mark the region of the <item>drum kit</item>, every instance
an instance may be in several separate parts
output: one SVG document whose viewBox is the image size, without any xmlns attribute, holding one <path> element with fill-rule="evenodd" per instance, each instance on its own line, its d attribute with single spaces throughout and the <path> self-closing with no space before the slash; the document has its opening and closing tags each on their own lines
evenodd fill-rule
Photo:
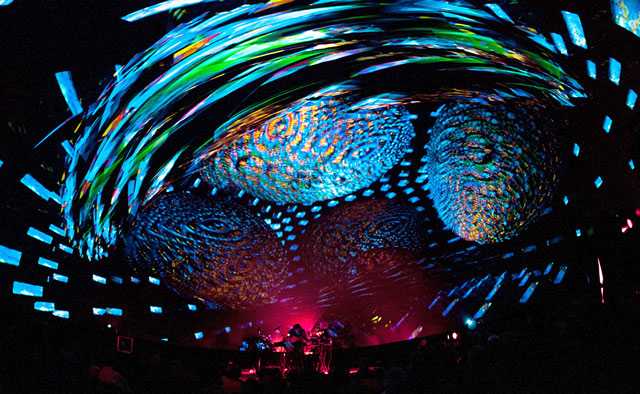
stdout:
<svg viewBox="0 0 640 394">
<path fill-rule="evenodd" d="M 319 328 L 315 327 L 312 331 L 301 336 L 288 335 L 284 338 L 277 328 L 271 335 L 260 335 L 246 339 L 245 342 L 251 342 L 254 346 L 249 347 L 257 352 L 256 368 L 260 369 L 261 365 L 270 360 L 276 361 L 281 371 L 285 374 L 293 372 L 312 371 L 325 374 L 330 373 L 333 353 L 334 340 L 337 335 L 328 328 Z"/>
</svg>

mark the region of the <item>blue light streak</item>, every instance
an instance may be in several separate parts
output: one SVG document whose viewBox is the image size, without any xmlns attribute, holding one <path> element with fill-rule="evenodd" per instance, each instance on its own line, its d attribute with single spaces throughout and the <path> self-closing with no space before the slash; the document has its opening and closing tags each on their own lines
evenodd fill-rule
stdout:
<svg viewBox="0 0 640 394">
<path fill-rule="evenodd" d="M 44 136 L 39 142 L 35 144 L 33 148 L 35 149 L 47 140 L 59 130 L 65 126 L 68 122 L 75 118 L 76 115 L 71 115 L 71 116 L 57 126 Z"/>
<path fill-rule="evenodd" d="M 521 303 L 526 303 L 529 299 L 533 293 L 536 288 L 538 283 L 536 282 L 532 282 L 527 288 L 523 294 L 522 295 L 519 301 Z"/>
<path fill-rule="evenodd" d="M 35 303 L 34 301 L 34 310 L 45 312 L 54 312 L 55 310 L 55 303 L 51 302 L 40 301 L 36 301 Z"/>
<path fill-rule="evenodd" d="M 535 42 L 549 50 L 555 53 L 557 52 L 556 48 L 550 43 L 548 41 L 542 34 L 530 34 L 529 37 Z"/>
<path fill-rule="evenodd" d="M 551 36 L 555 46 L 562 55 L 568 56 L 568 51 L 565 43 L 563 38 L 560 34 L 556 33 L 551 33 Z"/>
<path fill-rule="evenodd" d="M 531 275 L 531 273 L 527 273 L 524 277 L 523 276 L 520 282 L 519 281 L 518 287 L 520 287 L 524 286 L 527 282 Z"/>
<path fill-rule="evenodd" d="M 582 48 L 587 49 L 587 42 L 580 18 L 577 14 L 566 11 L 561 11 L 563 18 L 570 36 L 571 42 L 575 45 Z"/>
<path fill-rule="evenodd" d="M 70 247 L 66 245 L 60 243 L 58 246 L 62 251 L 68 254 L 73 254 L 73 249 Z"/>
<path fill-rule="evenodd" d="M 608 115 L 606 116 L 605 117 L 603 123 L 603 129 L 607 135 L 610 131 L 612 126 L 613 121 Z"/>
<path fill-rule="evenodd" d="M 53 224 L 50 224 L 49 229 L 52 232 L 59 235 L 59 236 L 64 237 L 65 235 L 65 230 Z"/>
<path fill-rule="evenodd" d="M 37 264 L 51 269 L 56 270 L 58 269 L 59 263 L 43 257 L 39 257 Z"/>
<path fill-rule="evenodd" d="M 55 194 L 49 190 L 45 187 L 37 180 L 30 174 L 26 174 L 20 181 L 21 183 L 31 190 L 37 195 L 46 201 L 52 198 L 52 194 Z"/>
<path fill-rule="evenodd" d="M 27 232 L 27 235 L 42 242 L 47 244 L 51 244 L 53 240 L 52 236 L 32 227 L 30 227 Z"/>
<path fill-rule="evenodd" d="M 634 109 L 637 101 L 638 95 L 633 89 L 629 89 L 627 97 L 626 102 L 627 107 L 632 110 Z"/>
<path fill-rule="evenodd" d="M 596 65 L 592 60 L 588 60 L 586 61 L 587 67 L 587 73 L 589 77 L 595 80 L 596 78 L 597 80 L 597 70 Z"/>
<path fill-rule="evenodd" d="M 441 298 L 441 296 L 436 296 L 428 307 L 429 310 L 431 310 L 437 303 Z"/>
<path fill-rule="evenodd" d="M 73 115 L 77 115 L 83 112 L 83 109 L 74 86 L 72 79 L 71 73 L 68 71 L 63 71 L 55 74 L 58 84 L 66 102 Z"/>
<path fill-rule="evenodd" d="M 68 277 L 64 275 L 56 273 L 54 273 L 53 276 L 53 280 L 55 280 L 62 283 L 68 283 Z"/>
<path fill-rule="evenodd" d="M 52 315 L 57 317 L 65 319 L 69 319 L 70 317 L 70 312 L 65 310 L 57 310 L 53 312 L 52 311 Z"/>
<path fill-rule="evenodd" d="M 61 145 L 66 153 L 69 157 L 73 157 L 74 153 L 74 149 L 70 142 L 67 140 L 66 140 L 62 142 Z"/>
<path fill-rule="evenodd" d="M 565 276 L 568 267 L 564 265 L 562 266 L 561 266 L 553 282 L 555 285 L 560 284 L 563 280 Z"/>
<path fill-rule="evenodd" d="M 609 77 L 610 81 L 617 85 L 619 85 L 621 76 L 621 63 L 617 60 L 613 58 L 609 58 Z"/>
<path fill-rule="evenodd" d="M 442 317 L 446 317 L 453 308 L 458 302 L 459 301 L 458 298 L 456 298 L 448 305 L 442 313 Z"/>
<path fill-rule="evenodd" d="M 2 263 L 15 266 L 19 266 L 22 254 L 22 252 L 17 250 L 6 247 L 7 246 L 0 245 L 0 263 Z"/>
<path fill-rule="evenodd" d="M 31 284 L 23 282 L 14 281 L 12 290 L 13 294 L 26 296 L 37 297 L 42 297 L 43 293 L 43 287 L 41 286 Z"/>
<path fill-rule="evenodd" d="M 451 297 L 457 290 L 463 288 L 466 283 L 465 281 L 465 283 L 458 287 L 458 286 L 451 289 L 447 295 L 447 297 Z"/>
<path fill-rule="evenodd" d="M 493 288 L 484 300 L 488 301 L 492 300 L 498 290 L 502 284 L 506 276 L 506 272 L 502 274 L 501 275 L 501 276 L 497 278 L 496 282 Z"/>
<path fill-rule="evenodd" d="M 123 314 L 123 309 L 119 308 L 106 308 L 106 313 L 113 316 L 122 316 Z"/>
<path fill-rule="evenodd" d="M 466 291 L 462 298 L 465 299 L 469 297 L 476 288 L 476 286 L 472 286 Z"/>
<path fill-rule="evenodd" d="M 491 307 L 492 303 L 491 302 L 487 302 L 483 304 L 474 315 L 472 319 L 477 320 L 481 318 L 486 314 L 487 310 Z"/>
<path fill-rule="evenodd" d="M 509 16 L 498 4 L 490 3 L 489 4 L 485 4 L 485 6 L 491 10 L 495 15 L 504 20 L 510 23 L 514 23 L 512 19 Z"/>
</svg>

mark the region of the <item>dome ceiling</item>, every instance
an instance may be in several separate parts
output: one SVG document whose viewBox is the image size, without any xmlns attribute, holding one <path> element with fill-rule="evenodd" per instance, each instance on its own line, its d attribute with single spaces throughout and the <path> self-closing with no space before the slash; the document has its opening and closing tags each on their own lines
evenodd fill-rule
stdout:
<svg viewBox="0 0 640 394">
<path fill-rule="evenodd" d="M 320 318 L 349 322 L 360 345 L 390 342 L 441 331 L 452 325 L 490 318 L 494 308 L 517 308 L 570 283 L 604 280 L 594 274 L 610 261 L 595 244 L 632 240 L 639 211 L 637 120 L 638 61 L 627 54 L 640 43 L 632 16 L 640 17 L 636 2 L 612 2 L 611 9 L 561 8 L 527 2 L 402 1 L 387 3 L 360 1 L 223 4 L 202 1 L 192 7 L 173 9 L 171 1 L 136 12 L 110 7 L 104 25 L 115 25 L 114 36 L 141 35 L 113 55 L 94 56 L 77 64 L 53 56 L 51 69 L 34 71 L 30 77 L 43 87 L 42 102 L 52 103 L 45 120 L 13 111 L 8 117 L 8 142 L 1 152 L 0 173 L 9 189 L 2 213 L 10 229 L 0 241 L 0 259 L 6 299 L 16 299 L 43 318 L 90 319 L 115 325 L 134 336 L 219 347 L 235 347 L 244 335 L 301 322 L 311 326 Z M 25 18 L 29 9 L 15 4 L 0 10 Z M 16 109 L 31 99 L 18 95 Z M 35 131 L 46 120 L 50 132 Z M 23 82 L 9 82 L 17 92 Z"/>
</svg>

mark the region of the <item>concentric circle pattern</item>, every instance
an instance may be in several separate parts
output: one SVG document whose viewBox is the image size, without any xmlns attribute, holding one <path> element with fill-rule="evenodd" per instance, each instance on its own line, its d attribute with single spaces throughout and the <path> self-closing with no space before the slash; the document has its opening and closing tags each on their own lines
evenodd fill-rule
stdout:
<svg viewBox="0 0 640 394">
<path fill-rule="evenodd" d="M 182 296 L 191 296 L 236 308 L 254 306 L 271 301 L 276 295 L 286 275 L 287 265 L 283 248 L 269 227 L 245 207 L 228 200 L 214 200 L 187 192 L 162 194 L 139 214 L 130 231 L 124 239 L 127 254 L 137 268 L 156 272 L 174 290 Z"/>
<path fill-rule="evenodd" d="M 311 203 L 343 196 L 367 186 L 376 180 L 400 160 L 409 146 L 414 133 L 409 114 L 401 105 L 389 105 L 373 109 L 351 107 L 344 99 L 329 97 L 310 99 L 301 101 L 225 147 L 204 170 L 205 178 L 215 186 L 227 186 L 231 184 L 260 198 L 280 203 Z"/>
<path fill-rule="evenodd" d="M 422 218 L 414 208 L 387 200 L 375 200 L 371 199 L 357 202 L 339 207 L 311 227 L 300 240 L 302 259 L 314 276 L 331 281 L 342 281 L 350 279 L 362 272 L 363 266 L 356 264 L 356 257 L 365 252 L 378 249 L 389 248 L 415 252 L 424 246 L 425 238 Z"/>
<path fill-rule="evenodd" d="M 560 164 L 558 142 L 555 134 L 546 129 L 538 115 L 534 115 L 523 103 L 511 105 L 495 104 L 460 103 L 448 105 L 442 109 L 431 132 L 427 153 L 426 171 L 429 177 L 430 194 L 440 218 L 447 227 L 464 239 L 481 243 L 501 242 L 515 237 L 534 220 L 539 217 L 550 202 L 557 184 Z"/>
</svg>

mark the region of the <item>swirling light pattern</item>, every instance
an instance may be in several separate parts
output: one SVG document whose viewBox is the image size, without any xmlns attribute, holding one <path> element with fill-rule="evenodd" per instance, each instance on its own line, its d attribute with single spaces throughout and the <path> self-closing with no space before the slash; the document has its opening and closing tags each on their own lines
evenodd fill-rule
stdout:
<svg viewBox="0 0 640 394">
<path fill-rule="evenodd" d="M 611 1 L 613 22 L 604 27 L 602 12 L 578 16 L 579 5 L 543 6 L 546 17 L 555 6 L 568 30 L 540 33 L 519 24 L 535 14 L 492 3 L 479 8 L 464 2 L 405 0 L 389 3 L 341 0 L 334 2 L 274 2 L 244 5 L 223 13 L 203 15 L 182 24 L 116 72 L 114 78 L 94 104 L 76 95 L 70 72 L 57 73 L 59 86 L 70 111 L 68 118 L 33 147 L 39 154 L 51 137 L 60 138 L 68 157 L 62 195 L 47 174 L 51 163 L 33 162 L 32 174 L 17 173 L 20 185 L 9 188 L 4 209 L 23 231 L 21 244 L 12 236 L 0 244 L 0 266 L 14 284 L 5 287 L 23 307 L 64 319 L 93 316 L 114 323 L 152 312 L 186 323 L 184 329 L 153 334 L 156 339 L 182 341 L 185 337 L 208 340 L 218 333 L 241 333 L 259 317 L 272 317 L 273 326 L 317 318 L 320 311 L 349 319 L 364 331 L 387 330 L 386 341 L 409 338 L 434 317 L 480 321 L 510 297 L 519 305 L 541 297 L 543 292 L 582 276 L 572 274 L 572 248 L 618 232 L 620 244 L 633 251 L 638 233 L 636 201 L 637 149 L 631 148 L 632 130 L 624 125 L 636 124 L 637 62 L 612 49 L 637 44 L 638 0 Z M 442 138 L 431 137 L 430 157 L 447 150 L 460 160 L 424 162 L 425 133 L 418 133 L 406 157 L 366 190 L 307 207 L 302 204 L 273 204 L 245 194 L 266 195 L 250 176 L 263 177 L 273 167 L 289 181 L 297 174 L 279 163 L 290 159 L 276 148 L 292 149 L 274 126 L 293 120 L 303 125 L 314 150 L 321 132 L 300 123 L 315 106 L 333 118 L 312 123 L 330 134 L 329 123 L 368 118 L 395 131 L 408 113 L 426 114 L 444 102 L 460 102 L 443 107 L 437 127 Z M 567 152 L 572 179 L 553 205 L 553 219 L 514 241 L 491 247 L 467 244 L 434 222 L 424 259 L 415 261 L 414 231 L 391 224 L 397 231 L 370 230 L 364 240 L 357 220 L 325 232 L 316 229 L 334 211 L 369 219 L 376 205 L 351 206 L 372 196 L 407 201 L 435 219 L 424 198 L 428 190 L 454 197 L 450 206 L 440 205 L 440 214 L 486 243 L 517 235 L 504 231 L 504 221 L 513 220 L 518 231 L 527 226 L 526 210 L 541 202 L 532 195 L 548 193 L 548 185 L 542 184 L 537 149 L 547 149 L 540 138 L 549 131 L 521 107 L 510 120 L 503 110 L 513 99 L 548 107 L 557 103 L 569 105 L 584 94 L 581 88 L 555 61 L 565 59 L 577 77 L 588 81 L 590 100 L 576 114 L 596 113 L 596 123 L 587 115 L 578 122 Z M 303 253 L 305 270 L 294 264 L 286 282 L 237 270 L 236 247 L 252 255 L 254 236 L 280 256 L 282 242 Z M 206 304 L 165 296 L 159 277 L 181 294 L 240 308 L 269 303 L 261 308 L 244 312 L 215 312 L 217 330 L 191 326 L 184 313 L 210 317 Z M 77 264 L 76 252 L 90 259 L 103 257 L 123 236 L 137 271 L 152 272 L 147 279 L 110 260 L 98 264 Z M 272 202 L 315 200 L 342 193 L 327 189 L 290 190 L 281 181 L 282 197 L 269 186 Z M 173 8 L 185 21 L 193 15 L 180 7 L 211 2 L 207 0 L 168 0 L 122 18 L 131 21 Z M 246 167 L 255 175 L 219 164 L 241 152 L 260 159 L 264 147 L 273 165 Z M 212 185 L 240 187 L 237 202 L 213 200 L 202 177 L 209 177 Z M 32 212 L 13 207 L 26 187 L 41 205 L 32 211 L 41 218 L 27 227 Z M 431 287 L 422 273 L 455 280 L 450 287 L 424 300 Z M 215 226 L 205 217 L 219 211 L 251 217 L 243 232 L 232 232 L 239 220 L 220 214 Z M 620 254 L 613 250 L 608 258 L 593 256 L 593 272 L 606 272 Z M 310 235 L 325 236 L 334 260 L 313 259 L 324 246 Z M 251 205 L 275 230 L 278 240 L 244 207 Z M 0 161 L 0 170 L 5 174 L 19 168 L 9 154 Z M 478 186 L 471 193 L 478 208 L 465 210 L 466 185 Z M 606 202 L 607 214 L 579 215 Z M 150 301 L 147 305 L 134 295 L 123 299 L 125 287 Z M 222 250 L 210 250 L 209 238 L 225 243 Z M 212 13 L 235 5 L 223 2 L 210 7 Z M 66 302 L 79 292 L 86 303 Z M 61 205 L 64 219 L 48 215 Z M 232 285 L 225 280 L 239 276 L 246 282 Z M 252 236 L 246 242 L 224 232 Z M 423 237 L 426 229 L 421 220 L 415 227 Z M 361 126 L 366 139 L 376 131 Z M 336 183 L 329 172 L 323 175 L 326 183 Z M 525 137 L 511 129 L 530 128 Z M 430 122 L 420 116 L 413 127 Z M 475 215 L 496 215 L 482 222 Z M 229 347 L 229 337 L 216 344 Z M 274 304 L 266 289 L 278 298 Z"/>
<path fill-rule="evenodd" d="M 337 90 L 349 101 L 323 102 L 327 110 L 336 106 L 335 124 L 355 118 L 386 129 L 407 130 L 402 106 L 462 97 L 482 97 L 494 100 L 531 95 L 568 106 L 574 97 L 583 97 L 582 87 L 553 60 L 552 47 L 540 34 L 497 17 L 489 11 L 460 2 L 428 1 L 381 3 L 373 1 L 308 2 L 276 2 L 248 4 L 212 16 L 204 15 L 182 24 L 121 67 L 94 104 L 87 107 L 75 129 L 77 137 L 64 145 L 68 155 L 61 198 L 67 235 L 82 254 L 90 259 L 103 258 L 116 244 L 125 222 L 160 192 L 174 186 L 178 191 L 193 185 L 214 157 L 228 146 L 253 148 L 254 143 L 242 142 L 248 132 L 264 133 L 264 122 L 284 120 L 285 114 L 303 116 L 299 101 L 311 95 L 324 96 Z M 329 169 L 340 171 L 312 176 L 334 185 L 325 190 L 309 186 L 305 177 L 300 192 L 285 188 L 281 197 L 272 188 L 300 169 L 280 167 L 272 174 L 240 172 L 225 182 L 244 185 L 254 193 L 268 193 L 276 201 L 309 201 L 346 192 L 336 186 L 346 174 L 332 163 Z M 366 184 L 397 158 L 395 147 L 380 167 L 343 158 L 344 163 L 372 173 L 355 183 L 352 188 Z M 342 112 L 349 103 L 363 103 L 349 115 Z M 344 130 L 359 130 L 370 136 L 374 129 L 367 125 Z M 273 184 L 259 187 L 253 176 L 265 178 Z M 320 133 L 310 130 L 300 137 L 317 138 Z M 255 139 L 256 148 L 267 143 L 266 139 Z M 463 72 L 472 76 L 472 81 L 458 77 Z M 266 170 L 269 163 L 251 168 Z M 362 140 L 378 144 L 376 137 Z M 208 173 L 220 173 L 215 165 Z M 345 137 L 340 142 L 359 140 Z"/>
<path fill-rule="evenodd" d="M 404 108 L 393 103 L 386 105 L 379 101 L 380 108 L 362 108 L 363 102 L 351 107 L 341 99 L 326 96 L 299 101 L 285 112 L 267 121 L 263 125 L 224 147 L 204 170 L 204 177 L 215 186 L 228 187 L 229 183 L 260 198 L 280 203 L 312 203 L 346 195 L 371 184 L 397 163 L 409 147 L 414 133 L 409 114 Z"/>
<path fill-rule="evenodd" d="M 435 124 L 431 130 L 427 151 L 428 160 L 425 169 L 429 178 L 430 194 L 440 218 L 447 227 L 464 239 L 481 243 L 501 242 L 516 236 L 543 212 L 550 202 L 558 182 L 559 150 L 557 138 L 540 119 L 534 115 L 535 109 L 522 103 L 513 105 L 470 103 L 447 104 L 440 112 Z"/>
<path fill-rule="evenodd" d="M 284 250 L 271 230 L 266 224 L 245 207 L 228 200 L 215 200 L 188 192 L 176 193 L 163 193 L 141 211 L 124 240 L 127 254 L 138 270 L 156 273 L 177 293 L 186 297 L 195 297 L 208 302 L 213 302 L 235 308 L 253 307 L 270 302 L 277 296 L 279 289 L 285 278 L 288 266 Z"/>
<path fill-rule="evenodd" d="M 424 218 L 413 207 L 386 200 L 371 199 L 356 202 L 339 207 L 311 226 L 300 240 L 300 253 L 310 272 L 320 279 L 340 282 L 350 280 L 362 272 L 365 267 L 357 263 L 356 257 L 363 253 L 373 250 L 391 248 L 416 253 L 424 246 L 425 240 Z"/>
</svg>

